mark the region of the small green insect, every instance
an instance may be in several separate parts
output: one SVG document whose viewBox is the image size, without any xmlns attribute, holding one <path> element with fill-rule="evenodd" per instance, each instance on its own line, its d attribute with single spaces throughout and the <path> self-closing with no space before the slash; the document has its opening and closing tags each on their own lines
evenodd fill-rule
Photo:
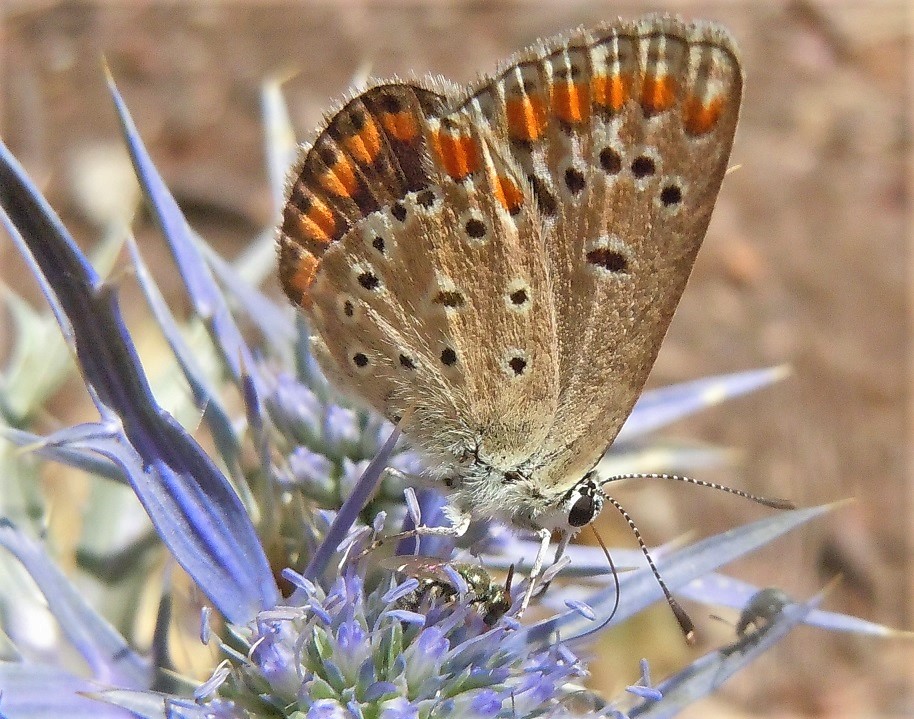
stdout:
<svg viewBox="0 0 914 719">
<path fill-rule="evenodd" d="M 463 579 L 468 589 L 468 603 L 481 615 L 485 625 L 493 627 L 512 607 L 511 586 L 513 575 L 513 565 L 509 568 L 504 585 L 495 582 L 485 568 L 480 565 L 462 562 L 447 562 L 436 558 L 420 556 L 395 556 L 381 563 L 387 567 L 401 573 L 414 577 L 419 580 L 419 586 L 399 600 L 400 608 L 422 613 L 439 604 L 454 602 L 460 599 L 460 591 L 447 571 L 448 566 Z"/>
</svg>

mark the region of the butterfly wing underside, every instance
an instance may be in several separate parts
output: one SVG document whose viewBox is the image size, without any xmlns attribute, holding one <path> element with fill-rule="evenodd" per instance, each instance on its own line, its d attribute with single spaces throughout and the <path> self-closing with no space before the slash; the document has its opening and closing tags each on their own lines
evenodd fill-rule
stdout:
<svg viewBox="0 0 914 719">
<path fill-rule="evenodd" d="M 280 278 L 289 297 L 304 309 L 315 329 L 315 354 L 335 383 L 394 420 L 411 409 L 405 433 L 428 454 L 446 459 L 481 448 L 492 466 L 528 465 L 551 488 L 573 483 L 593 465 L 621 428 L 645 382 L 687 280 L 725 172 L 738 114 L 743 79 L 731 40 L 717 26 L 655 17 L 618 23 L 544 42 L 516 58 L 502 71 L 462 93 L 432 84 L 380 84 L 348 102 L 329 122 L 293 173 L 280 232 Z"/>
</svg>

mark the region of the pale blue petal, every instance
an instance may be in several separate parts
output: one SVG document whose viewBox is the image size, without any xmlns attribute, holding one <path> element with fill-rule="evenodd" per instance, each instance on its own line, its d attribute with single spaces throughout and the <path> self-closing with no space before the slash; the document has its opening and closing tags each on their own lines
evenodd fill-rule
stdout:
<svg viewBox="0 0 914 719">
<path fill-rule="evenodd" d="M 272 349 L 282 356 L 288 354 L 296 336 L 294 312 L 283 304 L 279 304 L 255 287 L 250 284 L 251 280 L 239 268 L 246 270 L 254 262 L 246 257 L 251 247 L 232 264 L 225 260 L 207 244 L 200 240 L 200 246 L 208 264 L 218 280 L 225 295 L 234 299 L 237 309 L 245 315 L 251 323 L 258 327 Z M 275 271 L 275 233 L 271 230 L 266 235 L 270 271 Z"/>
<path fill-rule="evenodd" d="M 784 378 L 788 373 L 784 366 L 710 377 L 643 392 L 616 439 L 616 443 L 625 442 L 669 424 L 681 418 L 734 397 L 754 391 Z"/>
<path fill-rule="evenodd" d="M 46 554 L 41 544 L 33 540 L 4 520 L 0 518 L 0 544 L 13 554 L 21 562 L 44 596 L 52 613 L 67 638 L 87 662 L 96 680 L 138 689 L 148 687 L 152 677 L 152 669 L 149 662 L 132 650 L 122 636 L 103 618 L 97 614 Z"/>
<path fill-rule="evenodd" d="M 286 179 L 291 165 L 295 157 L 296 149 L 295 135 L 279 81 L 269 80 L 262 84 L 260 96 L 265 136 L 265 145 L 268 175 L 274 203 L 274 210 L 277 217 L 281 211 L 285 197 Z"/>
<path fill-rule="evenodd" d="M 157 222 L 171 250 L 196 313 L 203 320 L 220 352 L 223 360 L 237 382 L 245 371 L 255 374 L 258 396 L 264 396 L 266 389 L 257 373 L 257 365 L 232 316 L 221 292 L 198 249 L 187 222 L 148 154 L 125 104 L 109 74 L 108 87 L 114 101 L 137 176 L 150 204 Z"/>
<path fill-rule="evenodd" d="M 93 474 L 126 484 L 127 480 L 117 465 L 103 457 L 99 457 L 96 453 L 68 445 L 72 441 L 81 441 L 84 436 L 82 429 L 88 425 L 78 425 L 58 431 L 50 437 L 45 437 L 29 432 L 8 427 L 0 427 L 0 436 L 19 447 L 27 448 L 32 454 Z M 102 434 L 103 426 L 96 423 L 87 426 L 96 427 L 95 436 Z"/>
<path fill-rule="evenodd" d="M 363 508 L 375 491 L 400 435 L 399 429 L 395 429 L 379 452 L 371 461 L 353 490 L 344 502 L 336 516 L 326 537 L 315 553 L 308 566 L 302 574 L 307 579 L 312 581 L 323 574 L 337 548 L 345 538 Z M 296 590 L 290 602 L 295 603 L 300 595 L 300 590 Z"/>
<path fill-rule="evenodd" d="M 135 719 L 220 719 L 231 716 L 222 712 L 210 711 L 190 700 L 150 691 L 137 691 L 114 689 L 91 692 L 89 696 L 99 701 L 128 710 Z M 236 715 L 240 719 L 242 715 Z"/>
<path fill-rule="evenodd" d="M 135 719 L 134 715 L 123 709 L 97 702 L 81 694 L 97 689 L 97 685 L 61 670 L 42 665 L 0 662 L 0 715 L 6 719 Z"/>
<path fill-rule="evenodd" d="M 711 573 L 692 581 L 679 589 L 679 595 L 697 601 L 741 610 L 760 589 L 752 584 L 718 573 Z M 811 609 L 803 620 L 804 624 L 832 631 L 838 631 L 873 636 L 889 637 L 910 636 L 910 633 L 848 615 L 816 609 Z"/>
<path fill-rule="evenodd" d="M 240 450 L 237 437 L 230 418 L 222 403 L 221 397 L 200 365 L 193 350 L 188 346 L 176 323 L 173 315 L 166 303 L 140 254 L 135 242 L 131 237 L 127 244 L 138 282 L 156 321 L 175 357 L 190 387 L 196 407 L 203 411 L 203 419 L 211 430 L 220 455 L 230 467 L 236 462 Z"/>
</svg>

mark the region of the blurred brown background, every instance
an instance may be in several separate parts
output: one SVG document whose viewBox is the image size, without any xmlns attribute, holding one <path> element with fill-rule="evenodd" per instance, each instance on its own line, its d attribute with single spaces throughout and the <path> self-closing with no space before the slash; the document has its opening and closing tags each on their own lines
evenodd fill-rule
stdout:
<svg viewBox="0 0 914 719">
<path fill-rule="evenodd" d="M 727 179 L 695 270 L 651 379 L 653 385 L 786 362 L 794 375 L 780 384 L 680 423 L 665 433 L 735 448 L 742 453 L 737 469 L 704 477 L 809 504 L 854 496 L 858 501 L 732 568 L 735 574 L 758 585 L 777 585 L 804 599 L 841 571 L 845 578 L 825 607 L 912 630 L 912 495 L 908 482 L 908 277 L 911 267 L 905 231 L 909 214 L 911 25 L 905 2 L 669 2 L 662 4 L 559 1 L 551 2 L 165 4 L 6 2 L 2 28 L 0 134 L 42 186 L 79 240 L 88 247 L 98 236 L 107 201 L 116 204 L 125 158 L 99 59 L 104 54 L 151 153 L 193 225 L 230 257 L 236 255 L 255 232 L 273 221 L 264 160 L 259 94 L 262 79 L 290 76 L 285 88 L 294 123 L 303 140 L 361 69 L 382 76 L 435 73 L 466 82 L 537 38 L 579 25 L 656 9 L 720 20 L 730 27 L 742 47 L 747 80 L 743 114 Z M 914 712 L 914 663 L 909 641 L 865 639 L 802 629 L 688 715 L 897 715 Z M 692 528 L 702 535 L 724 530 L 765 511 L 725 497 L 666 486 L 627 492 L 626 502 L 650 542 L 666 541 Z M 690 655 L 663 609 L 624 635 L 611 635 L 593 649 L 593 686 L 613 693 L 635 679 L 640 655 L 650 659 L 657 679 L 685 663 Z M 167 293 L 178 282 L 149 219 L 139 220 L 136 232 Z M 36 297 L 8 240 L 0 239 L 1 279 Z M 698 651 L 730 640 L 733 630 L 691 607 L 703 637 Z M 54 409 L 59 416 L 80 417 L 69 394 Z"/>
</svg>

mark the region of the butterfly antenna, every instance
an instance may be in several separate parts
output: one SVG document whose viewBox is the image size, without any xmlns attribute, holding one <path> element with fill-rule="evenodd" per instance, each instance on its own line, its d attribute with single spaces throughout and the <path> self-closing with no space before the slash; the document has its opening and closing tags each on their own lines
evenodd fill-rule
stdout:
<svg viewBox="0 0 914 719">
<path fill-rule="evenodd" d="M 612 572 L 615 590 L 615 601 L 611 612 L 604 624 L 608 624 L 614 617 L 619 607 L 621 593 L 618 573 L 611 555 L 602 538 L 594 525 L 591 521 L 590 526 L 602 550 L 608 561 Z"/>
<path fill-rule="evenodd" d="M 692 644 L 695 639 L 694 625 L 686 612 L 672 595 L 662 578 L 648 550 L 639 530 L 626 510 L 612 497 L 606 496 L 606 501 L 613 505 L 625 519 L 634 535 L 644 556 L 664 595 L 683 633 L 687 643 Z M 618 603 L 618 588 L 617 590 L 617 605 Z"/>
<path fill-rule="evenodd" d="M 696 479 L 691 477 L 671 474 L 657 473 L 633 473 L 613 476 L 601 481 L 601 486 L 617 481 L 632 479 L 664 479 L 682 482 L 702 487 L 723 491 L 771 508 L 788 510 L 796 508 L 794 503 L 789 500 L 778 498 L 770 498 L 756 495 L 720 484 Z"/>
</svg>

